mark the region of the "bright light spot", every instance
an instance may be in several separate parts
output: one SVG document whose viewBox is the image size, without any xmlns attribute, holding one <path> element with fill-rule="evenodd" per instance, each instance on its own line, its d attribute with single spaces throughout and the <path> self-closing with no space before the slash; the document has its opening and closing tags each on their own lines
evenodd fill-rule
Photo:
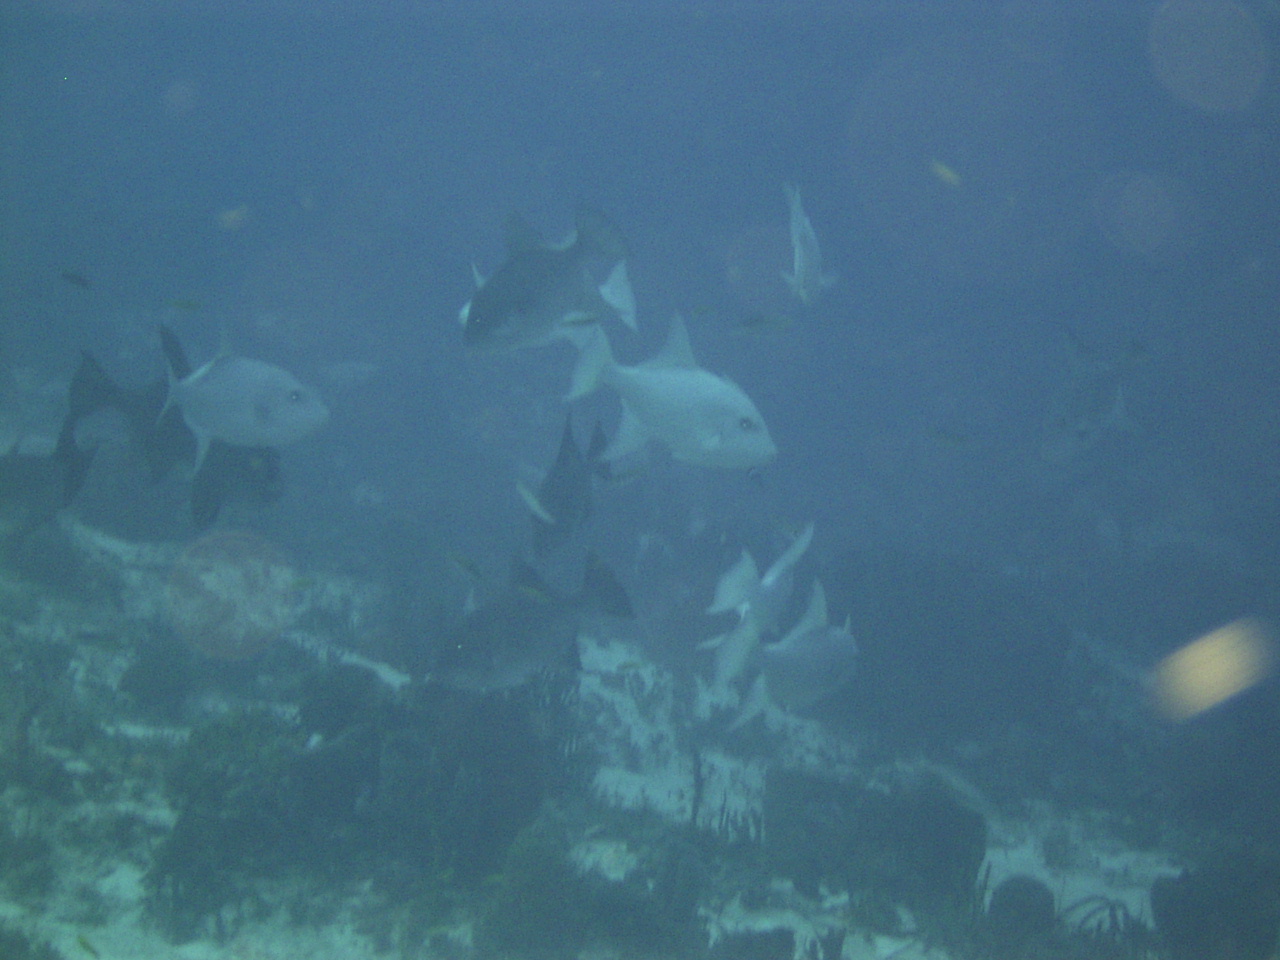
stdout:
<svg viewBox="0 0 1280 960">
<path fill-rule="evenodd" d="M 1160 710 L 1171 718 L 1181 720 L 1193 717 L 1256 684 L 1269 674 L 1274 660 L 1272 639 L 1264 624 L 1259 620 L 1247 618 L 1232 622 L 1197 639 L 1165 658 L 1157 667 L 1155 673 L 1155 692 Z"/>
</svg>

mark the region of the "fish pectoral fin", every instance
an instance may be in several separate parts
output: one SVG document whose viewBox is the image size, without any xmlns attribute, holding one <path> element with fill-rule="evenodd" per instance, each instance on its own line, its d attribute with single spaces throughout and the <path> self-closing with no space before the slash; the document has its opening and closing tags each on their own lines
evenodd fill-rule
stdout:
<svg viewBox="0 0 1280 960">
<path fill-rule="evenodd" d="M 669 331 L 667 342 L 659 353 L 643 365 L 696 369 L 697 363 L 691 348 L 683 318 L 678 314 L 673 317 Z"/>
</svg>

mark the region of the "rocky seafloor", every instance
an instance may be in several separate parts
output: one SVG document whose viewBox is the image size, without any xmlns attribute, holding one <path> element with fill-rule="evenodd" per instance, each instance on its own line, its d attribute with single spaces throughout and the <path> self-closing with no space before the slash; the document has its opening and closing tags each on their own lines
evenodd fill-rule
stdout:
<svg viewBox="0 0 1280 960">
<path fill-rule="evenodd" d="M 891 754 L 864 739 L 774 711 L 749 736 L 717 721 L 692 688 L 626 638 L 589 630 L 579 636 L 580 668 L 502 694 L 476 695 L 421 681 L 418 669 L 364 643 L 362 626 L 381 599 L 375 585 L 295 570 L 248 539 L 222 541 L 233 549 L 195 554 L 172 545 L 128 543 L 64 520 L 39 565 L 0 574 L 0 959 L 231 960 L 394 958 L 843 958 L 849 960 L 1195 957 L 1268 957 L 1280 908 L 1267 867 L 1230 867 L 1250 836 L 1205 833 L 1136 802 L 1123 805 L 1049 800 L 1011 778 L 984 777 L 980 746 L 969 763 Z M 1098 666 L 1091 691 L 1121 682 Z"/>
</svg>

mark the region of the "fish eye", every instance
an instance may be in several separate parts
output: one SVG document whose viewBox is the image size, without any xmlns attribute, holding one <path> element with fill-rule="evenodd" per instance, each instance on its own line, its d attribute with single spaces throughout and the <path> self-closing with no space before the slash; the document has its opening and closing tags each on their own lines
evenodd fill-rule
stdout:
<svg viewBox="0 0 1280 960">
<path fill-rule="evenodd" d="M 288 395 L 289 400 L 294 403 L 300 403 L 303 399 L 303 392 L 299 389 L 292 389 Z"/>
<path fill-rule="evenodd" d="M 750 418 L 746 417 L 742 417 L 739 421 L 739 428 L 745 432 L 754 432 L 758 430 L 758 424 Z"/>
</svg>

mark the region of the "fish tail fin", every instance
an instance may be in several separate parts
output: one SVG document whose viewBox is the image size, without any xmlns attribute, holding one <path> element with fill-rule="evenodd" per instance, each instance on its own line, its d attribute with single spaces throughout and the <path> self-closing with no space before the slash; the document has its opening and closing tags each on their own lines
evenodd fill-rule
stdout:
<svg viewBox="0 0 1280 960">
<path fill-rule="evenodd" d="M 635 615 L 630 599 L 625 589 L 612 570 L 592 551 L 587 556 L 579 602 L 609 616 L 625 619 L 633 619 Z"/>
<path fill-rule="evenodd" d="M 575 400 L 593 393 L 607 376 L 614 363 L 611 349 L 606 334 L 599 326 L 590 328 L 578 344 L 580 351 L 578 361 L 573 372 L 570 390 L 566 399 Z"/>
<path fill-rule="evenodd" d="M 63 470 L 62 506 L 69 506 L 80 491 L 97 450 L 96 445 L 84 450 L 78 446 L 75 439 L 77 416 L 73 413 L 69 413 L 64 420 L 57 439 L 53 457 Z"/>
</svg>

